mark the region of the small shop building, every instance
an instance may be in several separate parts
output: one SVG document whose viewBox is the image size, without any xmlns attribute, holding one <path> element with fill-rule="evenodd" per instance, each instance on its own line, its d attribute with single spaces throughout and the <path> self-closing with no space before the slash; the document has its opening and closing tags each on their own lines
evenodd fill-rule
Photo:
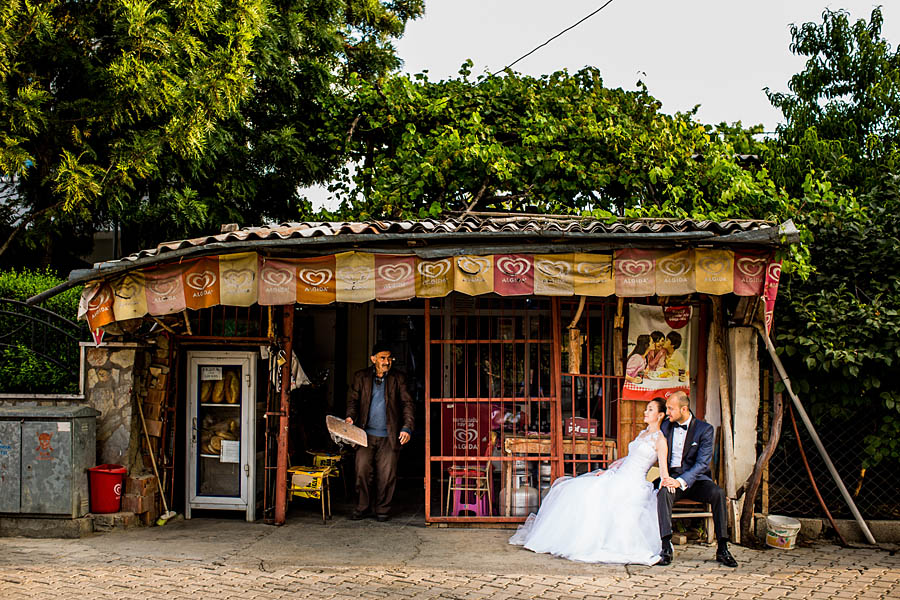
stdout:
<svg viewBox="0 0 900 600">
<path fill-rule="evenodd" d="M 324 428 L 326 415 L 343 416 L 352 372 L 367 366 L 373 344 L 388 343 L 416 404 L 416 426 L 412 442 L 402 452 L 400 477 L 421 481 L 426 523 L 517 523 L 537 508 L 553 479 L 601 468 L 628 453 L 628 444 L 644 426 L 641 416 L 648 400 L 682 390 L 689 393 L 694 412 L 724 430 L 718 462 L 731 461 L 728 487 L 743 483 L 755 463 L 760 389 L 757 331 L 770 325 L 780 273 L 779 250 L 798 240 L 794 226 L 763 221 L 620 220 L 611 222 L 568 216 L 505 214 L 470 214 L 441 220 L 301 223 L 227 230 L 217 235 L 171 242 L 71 274 L 68 286 L 85 283 L 80 313 L 96 336 L 84 349 L 84 401 L 101 412 L 98 422 L 98 460 L 140 470 L 157 461 L 169 505 L 193 518 L 214 510 L 242 511 L 248 520 L 284 523 L 291 484 L 288 469 L 308 463 L 312 451 L 340 452 Z"/>
</svg>

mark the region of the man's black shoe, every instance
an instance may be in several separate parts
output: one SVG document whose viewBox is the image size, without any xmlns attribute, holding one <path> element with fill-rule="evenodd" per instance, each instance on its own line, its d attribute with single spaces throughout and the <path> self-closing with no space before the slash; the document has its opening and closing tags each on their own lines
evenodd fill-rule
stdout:
<svg viewBox="0 0 900 600">
<path fill-rule="evenodd" d="M 350 516 L 350 520 L 357 521 L 362 520 L 371 516 L 370 513 L 354 510 Z"/>
<path fill-rule="evenodd" d="M 660 560 L 653 566 L 666 566 L 670 565 L 673 561 L 674 553 L 674 549 L 670 541 L 663 541 L 662 545 L 662 549 L 660 553 Z"/>
<path fill-rule="evenodd" d="M 376 521 L 381 522 L 386 522 L 390 520 L 390 515 L 386 514 L 376 514 L 375 517 Z"/>
<path fill-rule="evenodd" d="M 728 549 L 721 549 L 716 552 L 716 561 L 726 566 L 734 568 L 738 566 L 737 562 Z"/>
</svg>

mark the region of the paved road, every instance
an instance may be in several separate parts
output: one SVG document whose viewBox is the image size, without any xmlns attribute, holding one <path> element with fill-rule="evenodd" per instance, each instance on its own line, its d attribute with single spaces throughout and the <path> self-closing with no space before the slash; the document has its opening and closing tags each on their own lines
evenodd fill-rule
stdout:
<svg viewBox="0 0 900 600">
<path fill-rule="evenodd" d="M 113 598 L 117 599 L 184 598 L 236 599 L 273 598 L 443 598 L 447 599 L 508 598 L 683 598 L 900 598 L 900 557 L 877 549 L 846 549 L 824 544 L 787 551 L 732 548 L 741 566 L 732 570 L 713 562 L 713 548 L 699 545 L 676 547 L 676 563 L 671 567 L 588 565 L 536 554 L 507 544 L 507 530 L 425 528 L 419 518 L 397 519 L 383 524 L 372 521 L 354 522 L 337 516 L 325 526 L 310 515 L 299 515 L 282 528 L 222 519 L 179 520 L 162 527 L 115 532 L 78 540 L 0 538 L 0 598 Z"/>
</svg>

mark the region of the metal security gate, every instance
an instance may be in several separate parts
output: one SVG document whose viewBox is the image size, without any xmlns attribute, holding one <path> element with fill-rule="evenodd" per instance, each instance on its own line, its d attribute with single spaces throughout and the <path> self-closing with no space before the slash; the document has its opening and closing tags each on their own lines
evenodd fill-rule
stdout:
<svg viewBox="0 0 900 600">
<path fill-rule="evenodd" d="M 564 474 L 574 476 L 598 469 L 605 469 L 618 455 L 621 422 L 617 413 L 624 379 L 617 371 L 617 365 L 621 368 L 624 344 L 623 303 L 613 298 L 588 300 L 568 299 L 560 300 L 560 325 L 563 338 L 560 383 L 560 417 Z"/>
<path fill-rule="evenodd" d="M 587 374 L 562 372 L 563 325 L 570 323 L 563 316 L 578 308 L 547 297 L 504 298 L 493 296 L 475 298 L 453 294 L 445 298 L 425 302 L 426 366 L 426 521 L 431 522 L 519 522 L 539 507 L 540 501 L 556 478 L 606 466 L 615 456 L 615 428 L 608 415 L 612 400 L 622 388 L 620 379 L 605 372 L 612 364 L 612 347 L 606 332 L 611 329 L 610 305 L 594 306 L 581 317 L 588 326 L 584 334 Z"/>
</svg>

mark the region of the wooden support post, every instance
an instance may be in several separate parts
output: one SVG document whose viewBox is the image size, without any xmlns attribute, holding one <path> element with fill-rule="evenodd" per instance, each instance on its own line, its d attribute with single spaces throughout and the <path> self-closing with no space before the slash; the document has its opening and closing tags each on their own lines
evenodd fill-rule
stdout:
<svg viewBox="0 0 900 600">
<path fill-rule="evenodd" d="M 734 449 L 732 419 L 732 406 L 730 394 L 730 378 L 727 355 L 727 347 L 725 342 L 724 309 L 721 297 L 712 295 L 713 313 L 713 320 L 712 331 L 716 350 L 717 366 L 719 374 L 719 391 L 721 406 L 721 423 L 723 446 L 723 455 L 725 475 L 725 492 L 730 505 L 729 518 L 733 525 L 735 543 L 740 543 L 740 530 L 736 521 L 736 512 L 733 503 L 736 496 L 737 485 L 735 479 Z"/>
<path fill-rule="evenodd" d="M 613 358 L 614 374 L 618 377 L 624 376 L 624 360 L 625 356 L 624 347 L 624 316 L 623 312 L 624 308 L 624 298 L 619 296 L 617 306 L 617 313 L 614 319 L 613 354 Z"/>
<path fill-rule="evenodd" d="M 763 373 L 762 402 L 763 404 L 763 424 L 762 428 L 763 438 L 763 445 L 766 446 L 770 438 L 769 425 L 770 395 L 771 391 L 770 371 L 766 369 Z M 763 514 L 768 514 L 769 510 L 769 462 L 766 460 L 762 475 L 761 492 L 761 509 Z M 780 396 L 774 400 L 777 404 L 781 405 L 782 399 Z"/>
<path fill-rule="evenodd" d="M 282 336 L 285 341 L 283 349 L 286 359 L 281 368 L 280 409 L 277 443 L 277 453 L 275 495 L 275 516 L 274 521 L 276 525 L 284 524 L 286 516 L 287 494 L 287 475 L 289 420 L 289 409 L 293 331 L 294 305 L 283 306 L 282 331 Z"/>
<path fill-rule="evenodd" d="M 556 461 L 551 462 L 551 476 L 554 480 L 564 474 L 564 460 L 562 444 L 563 431 L 561 390 L 562 386 L 561 349 L 562 344 L 561 337 L 561 328 L 562 322 L 560 301 L 559 297 L 551 297 L 551 324 L 552 346 L 551 367 L 553 375 L 551 393 L 553 400 L 551 406 L 552 413 L 551 418 L 551 454 L 556 457 Z M 507 489 L 506 498 L 507 505 L 505 515 L 509 515 L 509 506 L 512 494 Z M 506 463 L 507 466 L 513 463 Z"/>
<path fill-rule="evenodd" d="M 425 471 L 424 475 L 425 505 L 425 514 L 426 524 L 430 524 L 431 514 L 431 485 L 434 483 L 432 479 L 431 442 L 431 396 L 432 392 L 431 387 L 431 341 L 432 337 L 431 324 L 431 310 L 430 299 L 426 298 L 424 302 L 424 364 L 425 374 L 424 381 L 425 415 L 424 433 L 425 437 Z M 342 469 L 346 469 L 346 465 L 342 465 Z M 436 482 L 440 484 L 440 476 Z"/>
</svg>

